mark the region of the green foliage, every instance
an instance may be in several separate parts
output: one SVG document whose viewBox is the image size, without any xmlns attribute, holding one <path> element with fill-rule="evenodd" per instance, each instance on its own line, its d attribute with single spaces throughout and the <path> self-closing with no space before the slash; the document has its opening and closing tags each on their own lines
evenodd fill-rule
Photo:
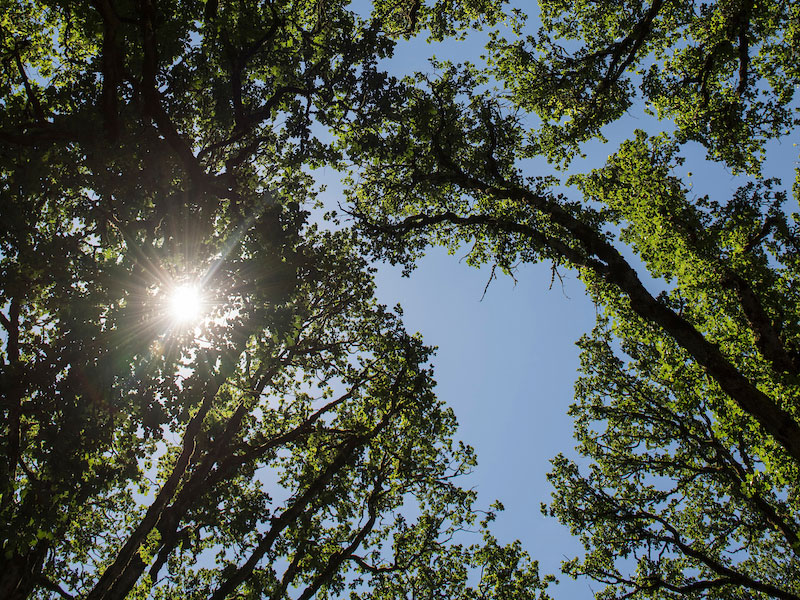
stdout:
<svg viewBox="0 0 800 600">
<path fill-rule="evenodd" d="M 596 276 L 588 276 L 586 285 L 611 319 L 581 343 L 584 376 L 576 386 L 578 404 L 572 406 L 580 452 L 594 460 L 587 474 L 563 457 L 556 458 L 551 478 L 557 490 L 548 512 L 570 526 L 587 546 L 587 557 L 564 565 L 569 574 L 585 574 L 610 584 L 601 596 L 701 593 L 708 598 L 738 597 L 748 589 L 772 597 L 794 597 L 800 592 L 795 574 L 800 560 L 798 486 L 800 465 L 787 457 L 777 440 L 755 425 L 748 410 L 723 391 L 674 338 L 639 315 L 628 298 Z M 784 211 L 786 195 L 770 180 L 741 187 L 725 205 L 703 197 L 689 202 L 687 189 L 672 175 L 676 148 L 660 139 L 647 141 L 641 131 L 635 140 L 625 143 L 605 168 L 575 179 L 583 194 L 610 207 L 615 222 L 622 224 L 620 238 L 636 252 L 650 273 L 672 283 L 659 299 L 722 351 L 729 362 L 780 406 L 786 419 L 798 421 L 797 338 L 797 225 Z"/>
<path fill-rule="evenodd" d="M 612 338 L 605 326 L 581 342 L 584 375 L 576 386 L 578 402 L 572 407 L 580 452 L 594 460 L 587 471 L 560 455 L 553 461 L 554 469 L 550 476 L 556 491 L 547 512 L 560 518 L 582 541 L 588 551 L 584 559 L 566 562 L 565 571 L 571 575 L 585 574 L 610 585 L 597 597 L 615 598 L 628 594 L 638 597 L 702 596 L 708 598 L 744 597 L 757 592 L 768 598 L 797 596 L 798 542 L 796 525 L 800 511 L 797 490 L 798 465 L 784 462 L 780 453 L 747 419 L 670 340 L 642 324 Z"/>
<path fill-rule="evenodd" d="M 637 2 L 610 3 L 549 1 L 541 2 L 541 27 L 537 34 L 510 42 L 498 36 L 490 47 L 495 76 L 506 86 L 514 103 L 541 118 L 542 126 L 534 146 L 552 159 L 568 161 L 578 151 L 580 142 L 602 134 L 602 127 L 619 119 L 635 101 L 644 103 L 650 113 L 671 121 L 679 141 L 697 141 L 704 145 L 713 159 L 726 161 L 731 167 L 758 174 L 766 141 L 784 134 L 799 123 L 794 95 L 798 72 L 797 40 L 800 35 L 800 9 L 791 2 L 728 1 L 716 3 L 655 1 L 649 4 Z"/>
<path fill-rule="evenodd" d="M 392 52 L 396 38 L 428 28 L 439 38 L 474 21 L 496 22 L 501 16 L 494 3 L 396 7 L 421 14 L 397 31 L 388 4 L 377 4 L 375 16 L 360 16 L 341 1 L 228 2 L 187 0 L 99 0 L 83 3 L 55 1 L 3 2 L 0 12 L 0 173 L 0 319 L 3 330 L 0 371 L 2 386 L 0 486 L 0 598 L 254 598 L 431 595 L 445 588 L 455 597 L 529 596 L 547 587 L 518 543 L 502 547 L 489 533 L 467 545 L 448 541 L 476 525 L 475 493 L 459 488 L 455 479 L 476 464 L 471 448 L 453 442 L 455 416 L 434 396 L 429 347 L 404 331 L 399 315 L 375 303 L 371 270 L 359 253 L 353 232 L 308 222 L 318 191 L 309 170 L 322 165 L 337 167 L 343 155 L 329 138 L 370 108 L 386 110 L 396 83 L 377 67 Z M 170 293 L 190 282 L 202 293 L 202 316 L 191 322 L 169 312 Z"/>
</svg>

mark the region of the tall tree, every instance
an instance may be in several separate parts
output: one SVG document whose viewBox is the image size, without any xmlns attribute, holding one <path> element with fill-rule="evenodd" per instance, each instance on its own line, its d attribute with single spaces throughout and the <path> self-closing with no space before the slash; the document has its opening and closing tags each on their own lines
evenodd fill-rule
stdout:
<svg viewBox="0 0 800 600">
<path fill-rule="evenodd" d="M 611 320 L 582 342 L 584 376 L 577 384 L 576 431 L 582 453 L 594 460 L 588 474 L 581 474 L 575 465 L 558 456 L 551 478 L 556 489 L 550 512 L 579 532 L 588 550 L 585 560 L 568 563 L 567 569 L 611 584 L 604 596 L 636 595 L 800 598 L 800 566 L 798 480 L 800 469 L 777 439 L 767 434 L 674 338 L 640 316 L 606 284 L 596 281 L 591 288 Z M 783 212 L 785 196 L 770 183 L 745 186 L 723 205 L 704 198 L 689 204 L 686 192 L 663 166 L 675 149 L 661 142 L 650 144 L 642 137 L 624 145 L 606 167 L 579 181 L 585 191 L 630 215 L 631 224 L 624 232 L 653 273 L 677 282 L 659 301 L 699 326 L 766 395 L 782 400 L 788 412 L 797 420 L 797 371 L 792 329 L 799 309 L 793 290 L 797 276 L 797 227 Z M 622 195 L 613 182 L 625 182 L 638 192 Z"/>
<path fill-rule="evenodd" d="M 398 315 L 375 303 L 370 270 L 347 230 L 311 225 L 307 215 L 318 191 L 308 170 L 340 160 L 328 134 L 383 98 L 391 83 L 376 62 L 393 51 L 393 37 L 413 35 L 426 23 L 437 36 L 480 17 L 497 19 L 494 3 L 462 4 L 436 11 L 415 3 L 377 3 L 372 16 L 362 18 L 339 0 L 252 2 L 156 0 L 98 0 L 87 2 L 3 0 L 0 6 L 0 153 L 2 220 L 0 227 L 0 322 L 2 326 L 0 508 L 0 598 L 277 598 L 340 595 L 348 587 L 355 598 L 442 594 L 489 597 L 532 594 L 544 584 L 519 545 L 500 546 L 477 519 L 473 495 L 453 482 L 475 462 L 469 447 L 453 444 L 454 416 L 434 397 L 429 348 L 404 331 Z M 447 538 L 470 526 L 485 532 L 473 545 L 447 544 Z M 178 291 L 184 305 L 170 308 Z"/>
<path fill-rule="evenodd" d="M 603 311 L 603 326 L 585 342 L 584 372 L 575 409 L 581 451 L 595 461 L 588 475 L 562 457 L 555 462 L 556 495 L 550 511 L 580 534 L 587 547 L 586 560 L 567 563 L 568 573 L 584 573 L 609 584 L 603 597 L 798 597 L 800 425 L 797 285 L 800 242 L 796 217 L 788 214 L 786 182 L 761 177 L 763 153 L 769 141 L 797 128 L 797 37 L 800 33 L 797 3 L 696 2 L 610 3 L 541 1 L 541 28 L 537 34 L 508 40 L 496 34 L 489 44 L 490 70 L 442 62 L 437 79 L 422 75 L 404 81 L 409 103 L 397 113 L 365 115 L 342 140 L 354 160 L 353 212 L 370 237 L 372 254 L 413 268 L 415 258 L 431 243 L 455 248 L 469 243 L 468 262 L 512 270 L 521 262 L 552 260 L 553 268 L 574 267 Z M 576 172 L 575 156 L 635 104 L 666 120 L 663 131 L 636 132 L 615 151 L 603 169 L 568 177 L 568 193 L 551 172 L 531 172 L 526 159 L 543 156 Z M 731 171 L 751 174 L 751 181 L 727 197 L 697 198 L 677 174 L 687 141 L 702 143 L 710 159 L 724 162 Z"/>
</svg>

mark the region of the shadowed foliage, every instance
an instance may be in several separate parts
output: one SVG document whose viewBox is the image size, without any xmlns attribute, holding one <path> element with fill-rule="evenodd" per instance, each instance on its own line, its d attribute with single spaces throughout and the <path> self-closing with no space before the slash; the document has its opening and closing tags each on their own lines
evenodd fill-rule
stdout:
<svg viewBox="0 0 800 600">
<path fill-rule="evenodd" d="M 376 63 L 392 52 L 395 37 L 415 35 L 424 25 L 440 35 L 496 13 L 495 6 L 465 3 L 445 13 L 413 3 L 380 4 L 365 18 L 338 1 L 209 2 L 169 0 L 3 1 L 0 5 L 0 155 L 2 219 L 0 226 L 0 320 L 2 324 L 2 418 L 0 598 L 298 598 L 342 596 L 381 598 L 438 593 L 478 598 L 533 593 L 544 585 L 520 545 L 499 546 L 473 507 L 475 493 L 459 488 L 454 479 L 475 464 L 471 448 L 453 442 L 455 416 L 434 397 L 429 348 L 405 332 L 398 314 L 375 303 L 370 269 L 355 247 L 353 234 L 331 221 L 311 224 L 308 217 L 319 191 L 308 171 L 342 160 L 329 135 L 370 106 L 380 106 L 389 80 Z M 194 321 L 173 315 L 171 293 L 187 284 L 198 287 L 203 315 Z M 466 528 L 483 532 L 462 544 L 449 540 Z"/>
</svg>

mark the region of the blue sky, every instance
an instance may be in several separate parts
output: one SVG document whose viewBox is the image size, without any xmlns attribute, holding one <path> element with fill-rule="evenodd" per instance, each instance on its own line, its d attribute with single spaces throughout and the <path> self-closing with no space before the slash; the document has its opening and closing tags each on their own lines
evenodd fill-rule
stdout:
<svg viewBox="0 0 800 600">
<path fill-rule="evenodd" d="M 402 278 L 398 269 L 382 266 L 377 277 L 379 297 L 383 303 L 402 303 L 407 329 L 421 332 L 426 342 L 439 347 L 434 360 L 438 395 L 454 409 L 460 424 L 459 437 L 476 449 L 479 463 L 472 475 L 462 481 L 462 485 L 478 489 L 480 504 L 486 506 L 498 498 L 507 510 L 500 515 L 492 531 L 503 541 L 521 539 L 532 556 L 540 561 L 541 572 L 557 572 L 561 560 L 577 555 L 581 547 L 557 521 L 543 516 L 538 506 L 549 499 L 550 489 L 545 477 L 551 456 L 573 448 L 571 419 L 565 414 L 572 397 L 572 386 L 579 358 L 574 342 L 593 325 L 595 311 L 574 275 L 567 274 L 563 290 L 557 281 L 550 290 L 550 268 L 546 265 L 529 265 L 519 270 L 517 285 L 508 277 L 498 277 L 481 300 L 491 270 L 468 268 L 441 249 L 432 249 L 409 278 Z M 587 581 L 563 586 L 564 598 L 591 598 Z"/>
</svg>

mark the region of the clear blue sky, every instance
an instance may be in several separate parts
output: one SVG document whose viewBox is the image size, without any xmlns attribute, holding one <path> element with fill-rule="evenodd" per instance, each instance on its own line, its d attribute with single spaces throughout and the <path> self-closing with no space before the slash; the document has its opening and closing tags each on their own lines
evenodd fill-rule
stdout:
<svg viewBox="0 0 800 600">
<path fill-rule="evenodd" d="M 410 278 L 402 278 L 397 269 L 381 267 L 378 278 L 378 291 L 381 302 L 402 304 L 408 330 L 421 332 L 426 342 L 440 347 L 434 360 L 438 395 L 454 409 L 460 424 L 459 437 L 476 449 L 479 462 L 477 469 L 461 485 L 478 489 L 480 504 L 486 506 L 498 498 L 507 508 L 495 524 L 494 532 L 504 542 L 521 539 L 532 556 L 539 560 L 542 572 L 557 572 L 561 560 L 577 555 L 581 547 L 557 521 L 543 516 L 538 506 L 549 499 L 550 489 L 545 477 L 551 456 L 573 448 L 571 419 L 565 414 L 572 397 L 572 386 L 579 358 L 574 342 L 594 324 L 594 307 L 584 295 L 580 282 L 569 274 L 563 290 L 557 282 L 549 291 L 550 271 L 546 265 L 529 266 L 519 270 L 517 286 L 509 277 L 498 277 L 481 300 L 490 269 L 470 269 L 439 248 L 431 251 Z M 579 599 L 592 597 L 586 582 L 569 584 L 558 597 Z"/>
</svg>

